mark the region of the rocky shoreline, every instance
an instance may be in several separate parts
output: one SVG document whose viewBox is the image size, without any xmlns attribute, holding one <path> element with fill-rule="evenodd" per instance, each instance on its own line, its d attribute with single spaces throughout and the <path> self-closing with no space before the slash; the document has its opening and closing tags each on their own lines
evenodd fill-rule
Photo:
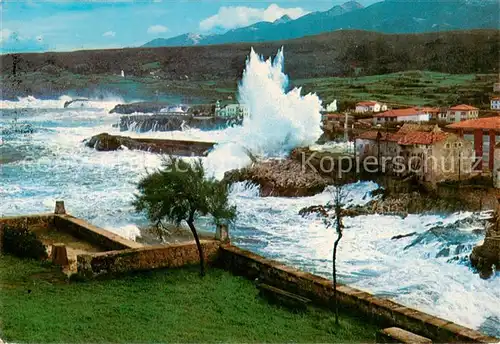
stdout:
<svg viewBox="0 0 500 344">
<path fill-rule="evenodd" d="M 229 171 L 225 173 L 224 180 L 229 183 L 248 181 L 260 186 L 260 193 L 261 197 L 295 197 L 312 196 L 323 191 L 325 187 L 333 183 L 333 179 L 322 176 L 316 172 L 307 169 L 303 170 L 301 164 L 297 161 L 289 159 L 282 159 L 280 160 L 270 160 L 261 162 L 257 162 L 248 167 L 242 169 Z"/>
<path fill-rule="evenodd" d="M 125 148 L 133 150 L 141 150 L 153 153 L 166 154 L 171 154 L 181 156 L 206 156 L 213 147 L 214 143 L 210 142 L 175 140 L 133 138 L 122 136 L 111 135 L 107 133 L 101 133 L 90 138 L 84 141 L 86 146 L 101 151 L 113 151 Z"/>
<path fill-rule="evenodd" d="M 473 267 L 477 269 L 481 277 L 486 279 L 490 277 L 494 274 L 494 270 L 500 271 L 500 198 L 499 200 L 499 205 L 494 217 L 487 223 L 485 238 L 483 244 L 475 247 L 470 256 L 470 260 Z"/>
</svg>

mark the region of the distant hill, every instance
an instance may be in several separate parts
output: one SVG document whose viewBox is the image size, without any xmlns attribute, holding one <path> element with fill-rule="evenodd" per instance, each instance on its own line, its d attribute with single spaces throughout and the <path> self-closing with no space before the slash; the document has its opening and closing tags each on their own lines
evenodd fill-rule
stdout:
<svg viewBox="0 0 500 344">
<path fill-rule="evenodd" d="M 499 15 L 500 9 L 498 0 L 410 0 L 386 0 L 374 4 L 365 8 L 355 1 L 350 1 L 323 12 L 314 12 L 294 20 L 287 18 L 282 18 L 275 22 L 260 22 L 250 26 L 231 30 L 222 34 L 206 35 L 186 34 L 166 39 L 159 38 L 144 44 L 145 47 L 207 45 L 246 42 L 261 42 L 292 39 L 312 35 L 339 30 L 355 29 L 388 33 L 418 33 L 489 28 L 499 29 L 500 25 Z"/>
</svg>

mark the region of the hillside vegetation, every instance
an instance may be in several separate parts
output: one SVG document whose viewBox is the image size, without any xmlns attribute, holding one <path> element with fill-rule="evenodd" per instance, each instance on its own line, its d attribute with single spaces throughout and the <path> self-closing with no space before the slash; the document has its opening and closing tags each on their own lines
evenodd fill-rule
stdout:
<svg viewBox="0 0 500 344">
<path fill-rule="evenodd" d="M 331 77 L 374 75 L 410 70 L 424 70 L 455 74 L 498 73 L 500 45 L 500 30 L 476 30 L 439 33 L 400 35 L 391 35 L 360 31 L 341 31 L 287 41 L 281 41 L 265 43 L 191 47 L 163 48 L 143 48 L 79 51 L 60 53 L 46 53 L 7 55 L 0 56 L 0 64 L 2 73 L 1 85 L 4 99 L 23 95 L 46 96 L 61 95 L 69 90 L 78 91 L 115 82 L 123 69 L 128 82 L 141 83 L 152 91 L 169 92 L 169 87 L 188 82 L 196 89 L 196 82 L 225 83 L 232 88 L 241 76 L 251 47 L 266 57 L 274 55 L 281 46 L 285 47 L 285 71 L 292 80 Z M 13 59 L 17 59 L 15 76 L 13 69 Z"/>
</svg>

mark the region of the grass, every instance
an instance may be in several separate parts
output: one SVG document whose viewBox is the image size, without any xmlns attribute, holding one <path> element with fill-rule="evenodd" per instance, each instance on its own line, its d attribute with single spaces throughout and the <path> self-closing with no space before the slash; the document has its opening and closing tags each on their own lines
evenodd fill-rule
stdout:
<svg viewBox="0 0 500 344">
<path fill-rule="evenodd" d="M 10 342 L 114 342 L 345 342 L 374 342 L 376 327 L 358 318 L 342 315 L 340 327 L 335 327 L 333 313 L 324 310 L 312 309 L 306 313 L 295 313 L 269 304 L 258 296 L 258 292 L 252 282 L 215 268 L 209 268 L 206 278 L 200 279 L 197 268 L 162 270 L 126 276 L 118 279 L 75 283 L 67 283 L 65 278 L 55 267 L 39 262 L 22 260 L 7 256 L 0 256 L 0 338 Z"/>
<path fill-rule="evenodd" d="M 341 104 L 371 99 L 384 101 L 393 106 L 418 105 L 425 106 L 442 106 L 453 105 L 457 103 L 466 103 L 485 108 L 489 107 L 489 95 L 492 91 L 492 87 L 498 76 L 494 74 L 450 74 L 426 71 L 407 71 L 395 73 L 347 78 L 334 77 L 326 78 L 292 80 L 294 86 L 302 86 L 305 92 L 316 92 L 324 102 L 329 103 L 335 99 L 339 99 Z"/>
<path fill-rule="evenodd" d="M 292 86 L 303 86 L 303 93 L 314 92 L 318 94 L 325 105 L 338 98 L 341 112 L 346 108 L 352 108 L 357 101 L 373 99 L 385 102 L 392 106 L 446 106 L 462 103 L 466 103 L 485 109 L 489 109 L 489 97 L 492 93 L 493 83 L 497 81 L 498 74 L 450 74 L 426 71 L 407 71 L 396 73 L 355 77 L 327 77 L 307 79 L 291 79 Z M 96 95 L 100 92 L 118 95 L 130 100 L 137 99 L 156 99 L 157 90 L 160 101 L 177 101 L 171 95 L 194 97 L 188 101 L 197 103 L 212 102 L 216 99 L 226 100 L 230 95 L 235 101 L 237 90 L 237 80 L 216 80 L 200 81 L 168 79 L 164 80 L 151 77 L 128 76 L 124 78 L 118 75 L 103 75 L 84 76 L 66 71 L 57 76 L 40 72 L 26 73 L 25 78 L 31 88 L 28 93 L 36 94 L 40 92 L 70 90 L 85 94 L 92 90 L 96 90 Z M 157 66 L 156 62 L 143 65 L 152 68 Z M 4 81 L 0 75 L 0 82 Z"/>
</svg>

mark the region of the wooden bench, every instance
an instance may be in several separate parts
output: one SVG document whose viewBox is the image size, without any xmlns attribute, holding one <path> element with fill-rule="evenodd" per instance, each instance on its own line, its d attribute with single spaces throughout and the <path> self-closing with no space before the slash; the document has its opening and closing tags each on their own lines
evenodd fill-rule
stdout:
<svg viewBox="0 0 500 344">
<path fill-rule="evenodd" d="M 269 301 L 286 307 L 295 310 L 299 311 L 303 311 L 307 310 L 308 304 L 312 302 L 310 299 L 294 294 L 272 286 L 263 283 L 259 283 L 257 287 L 260 291 L 260 295 L 265 298 Z"/>
<path fill-rule="evenodd" d="M 397 327 L 388 328 L 378 331 L 376 337 L 376 343 L 401 343 L 424 344 L 430 344 L 433 342 L 429 339 L 415 334 Z"/>
</svg>

